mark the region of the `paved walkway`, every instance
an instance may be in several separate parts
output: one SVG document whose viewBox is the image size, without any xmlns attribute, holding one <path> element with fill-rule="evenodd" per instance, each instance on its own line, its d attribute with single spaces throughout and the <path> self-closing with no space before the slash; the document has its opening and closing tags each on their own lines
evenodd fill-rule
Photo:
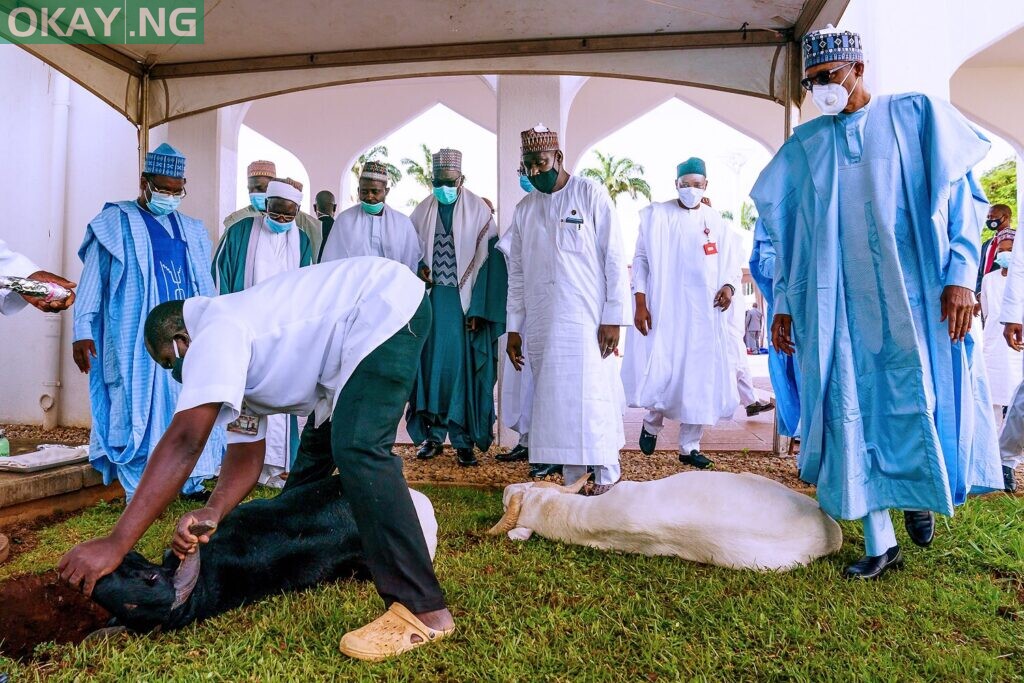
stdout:
<svg viewBox="0 0 1024 683">
<path fill-rule="evenodd" d="M 771 451 L 773 442 L 774 412 L 767 412 L 752 418 L 746 416 L 744 407 L 740 407 L 732 419 L 720 422 L 717 426 L 706 431 L 701 447 L 708 451 Z M 767 367 L 767 356 L 747 356 L 759 398 L 772 396 Z M 626 449 L 636 449 L 645 411 L 638 409 L 628 409 L 624 418 Z M 658 450 L 676 451 L 678 447 L 678 425 L 667 421 L 658 442 Z M 398 433 L 397 444 L 411 444 L 403 421 Z"/>
</svg>

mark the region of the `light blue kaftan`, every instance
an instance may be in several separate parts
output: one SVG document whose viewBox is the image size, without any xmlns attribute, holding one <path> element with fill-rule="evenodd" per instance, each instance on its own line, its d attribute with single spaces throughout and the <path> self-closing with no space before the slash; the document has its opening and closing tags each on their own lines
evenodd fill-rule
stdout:
<svg viewBox="0 0 1024 683">
<path fill-rule="evenodd" d="M 74 341 L 93 339 L 98 355 L 89 374 L 92 419 L 90 461 L 108 483 L 117 477 L 129 497 L 133 495 L 150 453 L 167 428 L 173 416 L 181 386 L 147 354 L 143 338 L 144 323 L 149 311 L 160 302 L 149 232 L 136 201 L 107 203 L 100 214 L 89 223 L 79 254 L 84 264 L 74 308 Z M 194 295 L 213 296 L 217 294 L 210 273 L 210 242 L 202 222 L 179 213 L 174 214 L 187 244 L 188 288 Z M 201 481 L 217 474 L 225 447 L 224 429 L 216 428 L 183 490 L 191 492 L 201 489 Z M 171 224 L 167 216 L 155 219 L 167 229 Z"/>
<path fill-rule="evenodd" d="M 799 402 L 799 374 L 796 358 L 782 353 L 769 344 L 768 369 L 775 397 L 779 433 L 785 436 L 794 437 L 799 436 L 800 407 Z M 774 306 L 773 282 L 774 278 L 776 254 L 762 221 L 758 220 L 755 225 L 753 248 L 749 263 L 750 272 L 765 300 L 767 320 L 772 321 Z"/>
<path fill-rule="evenodd" d="M 974 288 L 985 199 L 970 171 L 985 155 L 989 145 L 951 105 L 917 94 L 876 97 L 867 108 L 853 114 L 818 118 L 799 127 L 760 176 L 751 194 L 776 252 L 775 313 L 792 315 L 800 369 L 801 443 L 800 478 L 817 485 L 821 508 L 834 517 L 854 519 L 888 508 L 926 509 L 948 515 L 971 493 L 1002 487 L 995 429 L 984 374 L 972 371 L 981 358 L 970 335 L 963 343 L 950 343 L 947 322 L 941 322 L 940 297 L 946 285 Z"/>
</svg>

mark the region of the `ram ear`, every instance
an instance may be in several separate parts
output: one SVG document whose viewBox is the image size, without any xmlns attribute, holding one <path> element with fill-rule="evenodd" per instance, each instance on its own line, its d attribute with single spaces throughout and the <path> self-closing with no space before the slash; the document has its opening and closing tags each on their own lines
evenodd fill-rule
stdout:
<svg viewBox="0 0 1024 683">
<path fill-rule="evenodd" d="M 504 534 L 518 526 L 518 520 L 521 512 L 524 492 L 517 492 L 511 496 L 508 505 L 502 518 L 490 529 L 485 533 L 496 536 Z"/>
<path fill-rule="evenodd" d="M 193 591 L 198 580 L 201 566 L 200 557 L 200 552 L 197 548 L 195 553 L 188 555 L 178 566 L 172 578 L 172 584 L 175 591 L 175 597 L 171 609 L 176 609 L 187 602 Z"/>
</svg>

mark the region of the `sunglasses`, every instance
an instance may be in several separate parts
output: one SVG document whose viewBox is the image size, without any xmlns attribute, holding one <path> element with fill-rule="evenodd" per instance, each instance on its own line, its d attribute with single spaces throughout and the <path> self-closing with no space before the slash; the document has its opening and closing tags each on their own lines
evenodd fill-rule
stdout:
<svg viewBox="0 0 1024 683">
<path fill-rule="evenodd" d="M 445 179 L 447 180 L 433 179 L 431 181 L 433 188 L 439 188 L 443 186 L 452 187 L 457 187 L 461 179 L 462 178 L 457 179 Z"/>
<path fill-rule="evenodd" d="M 800 85 L 807 91 L 811 91 L 814 85 L 823 86 L 829 84 L 832 80 L 835 73 L 855 63 L 856 62 L 847 62 L 830 70 L 820 72 L 811 77 L 804 78 L 800 81 Z"/>
</svg>

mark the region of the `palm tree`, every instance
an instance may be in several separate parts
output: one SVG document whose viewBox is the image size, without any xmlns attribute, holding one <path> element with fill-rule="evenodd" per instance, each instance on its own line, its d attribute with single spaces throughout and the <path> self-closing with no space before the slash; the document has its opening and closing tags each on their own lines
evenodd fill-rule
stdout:
<svg viewBox="0 0 1024 683">
<path fill-rule="evenodd" d="M 364 165 L 368 161 L 378 161 L 385 164 L 391 185 L 393 185 L 400 181 L 402 177 L 402 172 L 387 160 L 388 150 L 386 146 L 382 145 L 377 145 L 358 157 L 351 170 L 355 177 L 357 184 Z"/>
<path fill-rule="evenodd" d="M 743 229 L 749 231 L 753 230 L 758 217 L 754 205 L 748 201 L 744 201 L 741 206 L 740 219 L 740 224 Z"/>
<path fill-rule="evenodd" d="M 628 157 L 616 158 L 613 154 L 605 155 L 597 150 L 593 150 L 598 162 L 598 166 L 585 168 L 580 172 L 580 176 L 592 179 L 602 184 L 607 190 L 613 202 L 617 204 L 617 197 L 622 194 L 628 194 L 633 200 L 642 195 L 651 201 L 651 193 L 649 184 L 643 179 L 644 167 L 636 163 Z"/>
<path fill-rule="evenodd" d="M 432 190 L 432 150 L 425 144 L 421 143 L 421 148 L 423 156 L 421 161 L 416 161 L 409 158 L 403 158 L 401 161 L 405 168 L 405 174 L 414 180 L 429 192 Z"/>
</svg>

